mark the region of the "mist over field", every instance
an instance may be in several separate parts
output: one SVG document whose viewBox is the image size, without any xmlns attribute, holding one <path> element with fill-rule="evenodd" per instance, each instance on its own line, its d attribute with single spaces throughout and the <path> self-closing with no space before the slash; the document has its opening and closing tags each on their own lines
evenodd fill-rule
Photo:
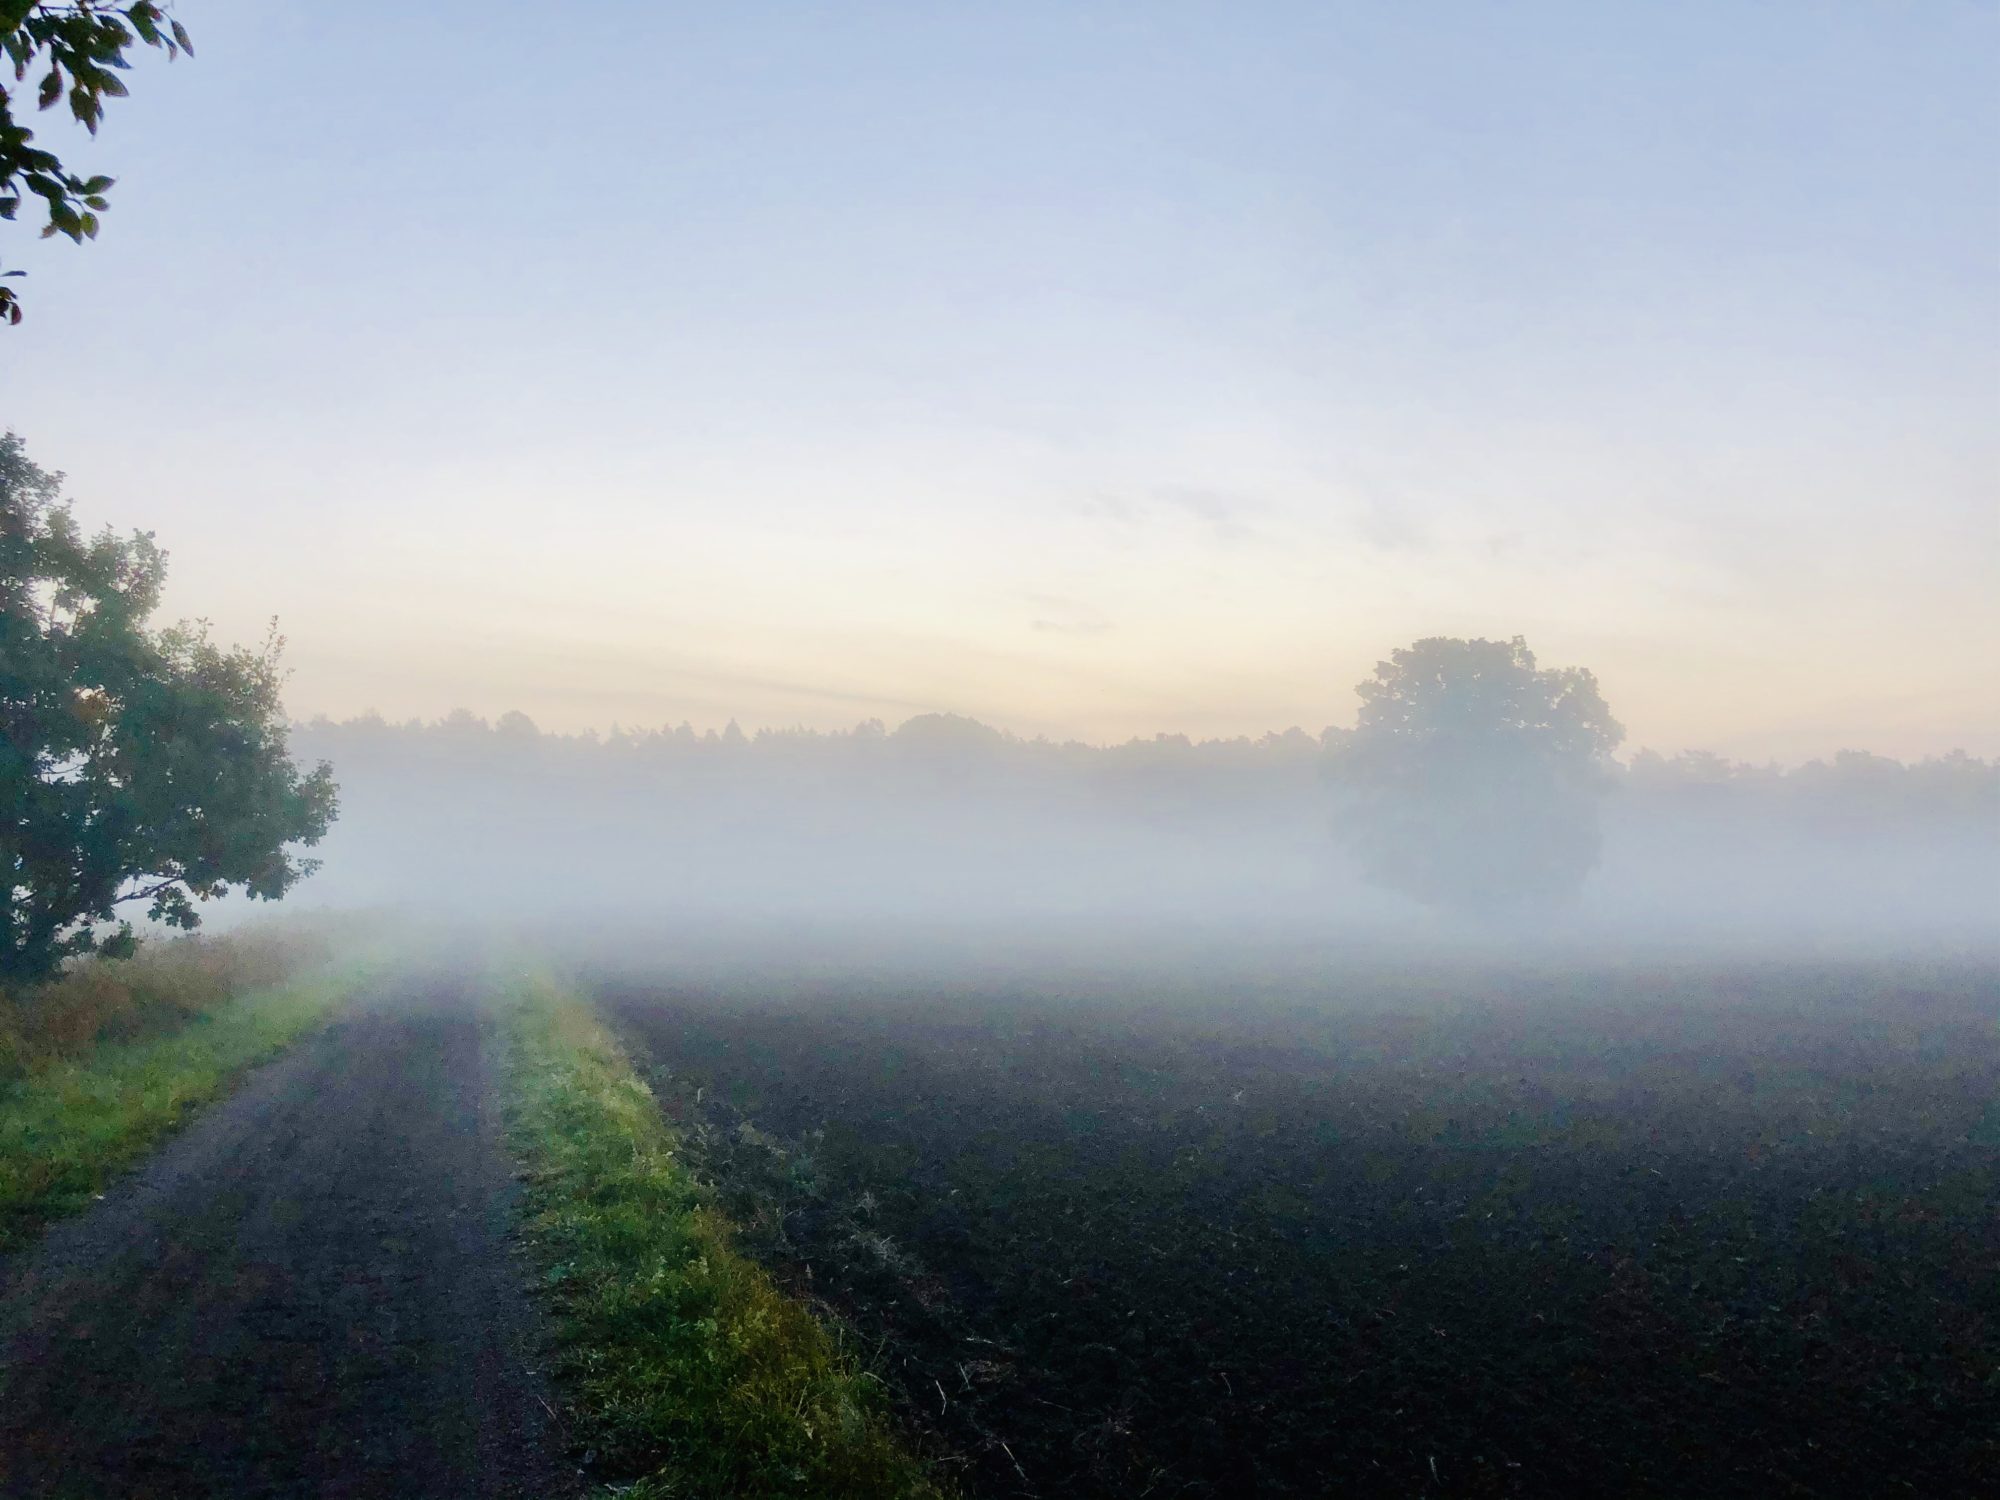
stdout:
<svg viewBox="0 0 2000 1500">
<path fill-rule="evenodd" d="M 1827 1494 L 1884 1471 L 1938 1496 L 1973 1496 L 1996 1460 L 1989 1410 L 2000 1249 L 1990 1212 L 2000 1160 L 2000 766 L 1960 752 L 1907 763 L 1854 750 L 1788 767 L 1632 751 L 1588 671 L 1539 667 L 1525 643 L 1427 638 L 1379 663 L 1351 725 L 1202 741 L 1175 734 L 1105 745 L 1023 738 L 951 713 L 847 730 L 541 732 L 525 714 L 388 723 L 376 716 L 295 726 L 293 751 L 341 766 L 343 810 L 307 899 L 469 923 L 559 965 L 596 999 L 744 1252 L 862 1347 L 916 1445 L 971 1495 L 1104 1500 L 1353 1494 Z"/>
<path fill-rule="evenodd" d="M 1340 776 L 1329 757 L 1348 730 L 1194 742 L 1180 734 L 1104 747 L 1018 738 L 965 718 L 936 714 L 839 733 L 678 729 L 579 736 L 540 733 L 520 714 L 493 725 L 462 712 L 429 724 L 318 720 L 295 731 L 295 752 L 339 767 L 343 811 L 302 900 L 578 928 L 642 948 L 651 934 L 714 943 L 721 932 L 789 929 L 795 941 L 853 927 L 879 952 L 982 931 L 1021 945 L 1130 955 L 1136 934 L 1197 943 L 1716 943 L 1881 948 L 1913 943 L 1990 946 L 2000 934 L 2000 767 L 1962 754 L 1907 764 L 1858 752 L 1791 768 L 1745 766 L 1703 754 L 1630 756 L 1595 794 L 1602 845 L 1575 894 L 1514 910 L 1443 914 L 1365 879 L 1336 836 L 1344 812 Z"/>
</svg>

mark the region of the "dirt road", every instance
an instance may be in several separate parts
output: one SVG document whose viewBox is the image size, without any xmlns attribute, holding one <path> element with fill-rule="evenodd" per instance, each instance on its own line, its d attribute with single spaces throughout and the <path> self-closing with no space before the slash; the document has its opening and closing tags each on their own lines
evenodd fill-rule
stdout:
<svg viewBox="0 0 2000 1500">
<path fill-rule="evenodd" d="M 538 1324 L 509 1235 L 516 1188 L 499 1133 L 497 1031 L 456 982 L 411 983 L 362 1005 L 253 1077 L 94 1207 L 0 1269 L 0 1496 L 313 1496 L 451 1500 L 579 1494 L 539 1376 Z"/>
</svg>

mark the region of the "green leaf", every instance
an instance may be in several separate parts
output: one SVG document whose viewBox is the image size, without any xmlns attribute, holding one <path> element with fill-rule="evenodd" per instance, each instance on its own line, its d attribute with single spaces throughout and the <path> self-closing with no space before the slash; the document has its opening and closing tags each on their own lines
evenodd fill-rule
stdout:
<svg viewBox="0 0 2000 1500">
<path fill-rule="evenodd" d="M 100 174 L 88 179 L 82 186 L 80 190 L 84 195 L 102 195 L 115 185 L 115 178 Z"/>
<path fill-rule="evenodd" d="M 189 56 L 194 56 L 194 49 L 186 29 L 177 19 L 170 23 L 173 34 L 183 51 L 187 52 Z"/>
<path fill-rule="evenodd" d="M 49 74 L 43 80 L 38 91 L 38 108 L 49 109 L 62 94 L 63 80 L 60 70 L 52 68 Z"/>
</svg>

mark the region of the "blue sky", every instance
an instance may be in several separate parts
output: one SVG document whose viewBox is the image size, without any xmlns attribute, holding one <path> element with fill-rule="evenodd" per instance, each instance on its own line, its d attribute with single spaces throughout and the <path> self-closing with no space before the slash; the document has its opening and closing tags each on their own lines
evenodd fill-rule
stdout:
<svg viewBox="0 0 2000 1500">
<path fill-rule="evenodd" d="M 85 249 L 12 240 L 31 320 L 0 344 L 0 413 L 96 519 L 154 528 L 174 555 L 173 608 L 246 638 L 277 612 L 291 641 L 294 712 L 526 710 L 545 724 L 846 722 L 937 707 L 1047 734 L 1222 733 L 1346 721 L 1370 663 L 1418 634 L 1526 634 L 1547 661 L 1594 666 L 1637 743 L 1793 760 L 1843 747 L 1998 752 L 2000 275 L 2000 11 L 1989 5 L 711 5 L 180 1 L 200 55 L 144 67 L 80 161 L 121 178 L 101 241 Z"/>
</svg>

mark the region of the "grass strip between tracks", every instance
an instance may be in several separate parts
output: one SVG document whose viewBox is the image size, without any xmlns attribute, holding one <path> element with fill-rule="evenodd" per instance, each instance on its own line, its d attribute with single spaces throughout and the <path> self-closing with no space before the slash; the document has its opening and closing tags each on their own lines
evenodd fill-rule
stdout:
<svg viewBox="0 0 2000 1500">
<path fill-rule="evenodd" d="M 675 1140 L 650 1091 L 589 1006 L 542 976 L 512 985 L 509 1126 L 527 1175 L 527 1229 L 552 1299 L 560 1350 L 557 1368 L 577 1431 L 606 1478 L 635 1481 L 625 1496 L 788 1497 L 840 1500 L 940 1497 L 947 1493 L 902 1446 L 888 1422 L 879 1385 L 861 1371 L 806 1308 L 779 1293 L 763 1272 L 731 1250 L 729 1230 L 677 1156 Z"/>
<path fill-rule="evenodd" d="M 371 962 L 351 962 L 313 971 L 290 981 L 243 995 L 161 1037 L 102 1044 L 85 1055 L 0 1087 L 0 1249 L 14 1248 L 31 1238 L 49 1221 L 85 1208 L 116 1175 L 234 1086 L 251 1067 L 277 1054 L 322 1020 L 375 970 Z"/>
</svg>

